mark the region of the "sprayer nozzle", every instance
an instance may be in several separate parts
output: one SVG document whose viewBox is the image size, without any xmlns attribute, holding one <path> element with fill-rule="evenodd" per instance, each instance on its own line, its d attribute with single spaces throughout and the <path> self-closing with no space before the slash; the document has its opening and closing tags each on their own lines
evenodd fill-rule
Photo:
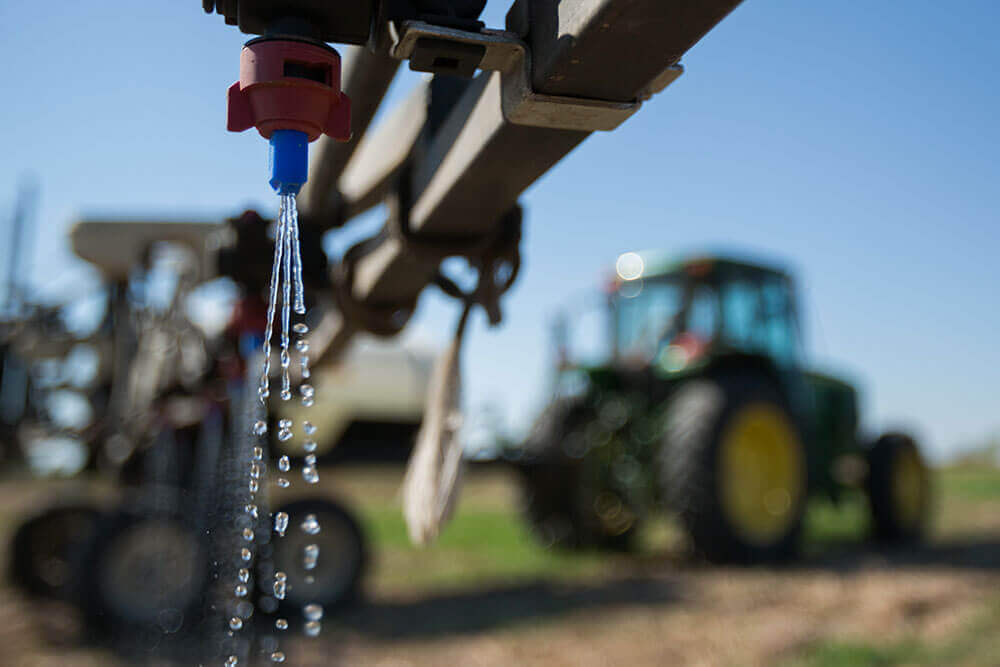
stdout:
<svg viewBox="0 0 1000 667">
<path fill-rule="evenodd" d="M 305 132 L 294 130 L 274 130 L 270 139 L 270 167 L 271 177 L 269 183 L 278 194 L 297 194 L 307 179 L 308 163 L 308 138 Z"/>
</svg>

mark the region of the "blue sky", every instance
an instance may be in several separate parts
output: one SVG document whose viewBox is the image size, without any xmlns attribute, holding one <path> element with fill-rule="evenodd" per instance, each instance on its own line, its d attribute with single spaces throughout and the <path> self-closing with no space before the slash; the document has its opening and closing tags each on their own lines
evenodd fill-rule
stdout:
<svg viewBox="0 0 1000 667">
<path fill-rule="evenodd" d="M 995 38 L 1000 6 L 987 1 L 952 3 L 787 2 L 748 0 L 686 56 L 686 75 L 615 132 L 594 135 L 526 193 L 525 269 L 506 303 L 507 320 L 500 330 L 487 331 L 478 318 L 465 353 L 469 406 L 496 405 L 515 429 L 523 426 L 545 396 L 548 367 L 548 326 L 553 310 L 601 282 L 618 253 L 642 247 L 678 251 L 718 247 L 764 254 L 791 264 L 801 281 L 807 347 L 816 363 L 854 379 L 862 386 L 866 426 L 872 429 L 904 424 L 917 432 L 937 456 L 1000 431 L 1000 404 L 996 393 L 1000 228 L 997 211 L 1000 45 Z M 0 164 L 0 212 L 9 211 L 20 175 L 32 172 L 42 188 L 32 272 L 39 289 L 54 296 L 69 295 L 93 275 L 69 254 L 64 232 L 80 213 L 216 219 L 254 205 L 272 214 L 276 203 L 266 184 L 266 144 L 255 134 L 225 132 L 225 89 L 237 76 L 239 48 L 246 37 L 200 10 L 198 2 L 50 3 L 42 13 L 35 2 L 7 0 L 0 5 L 0 58 L 7 64 L 0 79 L 0 131 L 5 158 Z M 442 343 L 453 325 L 453 307 L 430 293 L 422 301 L 412 334 Z M 417 77 L 407 71 L 393 86 L 388 102 L 398 101 Z M 490 0 L 485 18 L 499 27 L 507 5 Z M 378 212 L 357 223 L 367 230 L 378 223 Z"/>
</svg>

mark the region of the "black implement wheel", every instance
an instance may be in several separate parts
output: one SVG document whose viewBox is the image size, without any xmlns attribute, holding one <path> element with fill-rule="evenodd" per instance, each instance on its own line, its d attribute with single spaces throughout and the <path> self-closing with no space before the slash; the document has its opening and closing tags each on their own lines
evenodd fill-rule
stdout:
<svg viewBox="0 0 1000 667">
<path fill-rule="evenodd" d="M 202 602 L 208 579 L 208 566 L 205 545 L 191 525 L 177 512 L 130 506 L 101 517 L 90 545 L 84 551 L 78 567 L 79 581 L 78 602 L 96 629 L 127 644 L 134 642 L 159 642 L 158 637 L 196 628 L 202 619 Z"/>
<path fill-rule="evenodd" d="M 783 395 L 766 375 L 746 371 L 690 381 L 678 388 L 668 404 L 660 461 L 664 497 L 679 515 L 698 554 L 714 562 L 758 563 L 784 560 L 796 555 L 808 491 L 806 451 Z"/>
<path fill-rule="evenodd" d="M 283 537 L 274 536 L 272 543 L 275 570 L 287 574 L 287 595 L 281 604 L 282 613 L 288 616 L 298 616 L 306 603 L 318 603 L 328 610 L 348 605 L 357 599 L 367 558 L 364 536 L 358 523 L 347 509 L 338 503 L 322 498 L 313 498 L 294 501 L 275 510 L 289 515 L 288 529 Z M 314 567 L 308 568 L 307 549 L 310 545 L 319 548 Z M 316 525 L 309 529 L 313 517 Z"/>
<path fill-rule="evenodd" d="M 916 541 L 924 537 L 929 521 L 932 495 L 930 473 L 915 441 L 909 436 L 899 433 L 888 433 L 879 438 L 868 452 L 869 475 L 866 487 L 871 511 L 873 536 L 878 540 L 891 543 L 903 543 Z"/>
<path fill-rule="evenodd" d="M 101 512 L 94 506 L 84 503 L 68 503 L 49 508 L 42 513 L 22 523 L 17 529 L 11 542 L 11 556 L 9 574 L 11 581 L 27 593 L 42 597 L 65 600 L 71 597 L 70 591 L 75 575 L 73 565 L 77 553 L 92 536 Z"/>
</svg>

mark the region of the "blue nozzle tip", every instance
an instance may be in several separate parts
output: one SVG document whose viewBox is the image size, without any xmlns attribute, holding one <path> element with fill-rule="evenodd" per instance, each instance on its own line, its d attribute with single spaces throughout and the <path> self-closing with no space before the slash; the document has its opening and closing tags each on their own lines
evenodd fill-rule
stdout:
<svg viewBox="0 0 1000 667">
<path fill-rule="evenodd" d="M 297 194 L 307 179 L 308 163 L 308 138 L 305 132 L 294 130 L 274 130 L 270 139 L 270 167 L 271 177 L 269 183 L 278 194 Z"/>
</svg>

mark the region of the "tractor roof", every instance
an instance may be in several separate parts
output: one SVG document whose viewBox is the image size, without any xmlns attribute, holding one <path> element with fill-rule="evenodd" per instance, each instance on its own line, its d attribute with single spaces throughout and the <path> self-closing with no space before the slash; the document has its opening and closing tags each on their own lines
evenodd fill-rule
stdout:
<svg viewBox="0 0 1000 667">
<path fill-rule="evenodd" d="M 734 254 L 708 253 L 696 253 L 680 256 L 668 254 L 662 251 L 641 251 L 635 254 L 642 258 L 642 275 L 647 278 L 677 274 L 704 275 L 716 273 L 771 275 L 789 278 L 791 273 L 779 263 L 738 256 Z"/>
</svg>

